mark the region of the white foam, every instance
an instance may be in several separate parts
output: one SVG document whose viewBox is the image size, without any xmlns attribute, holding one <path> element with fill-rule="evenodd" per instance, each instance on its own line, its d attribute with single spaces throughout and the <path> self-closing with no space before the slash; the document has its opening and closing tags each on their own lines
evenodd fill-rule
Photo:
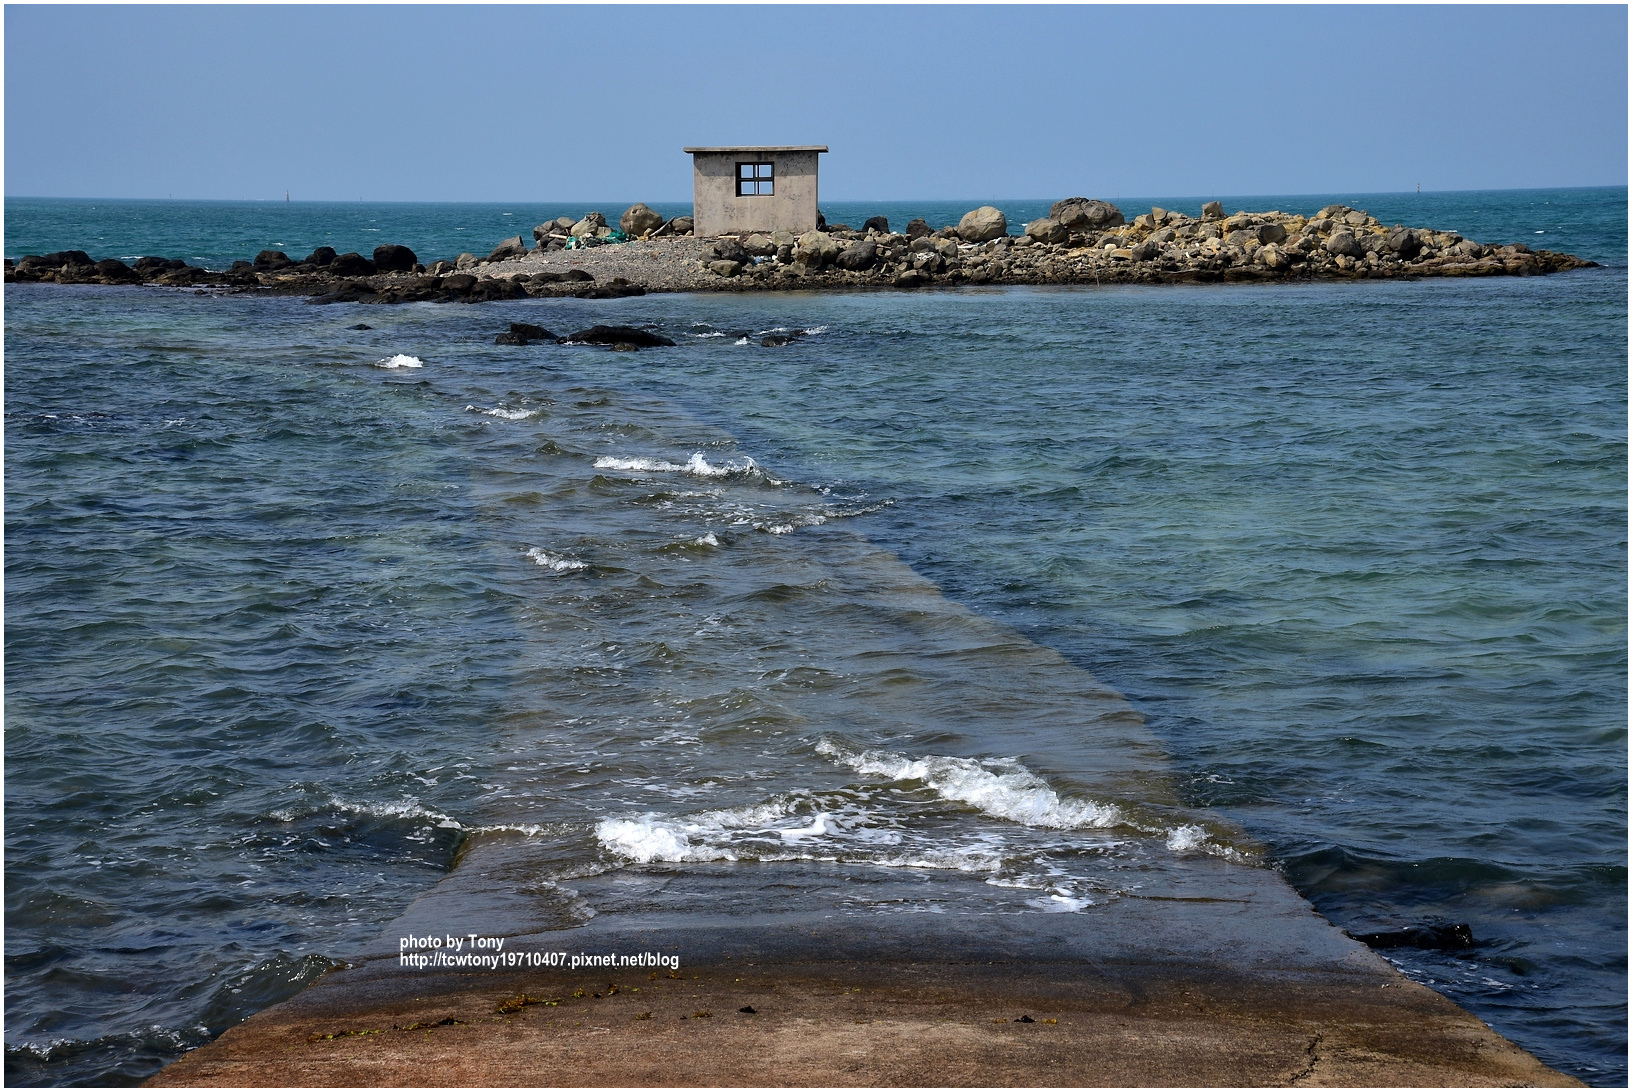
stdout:
<svg viewBox="0 0 1632 1092">
<path fill-rule="evenodd" d="M 571 572 L 587 570 L 590 566 L 585 561 L 553 555 L 538 547 L 532 547 L 525 552 L 525 556 L 541 567 L 557 572 Z"/>
<path fill-rule="evenodd" d="M 503 419 L 515 421 L 524 420 L 532 417 L 540 411 L 536 409 L 512 409 L 500 406 L 488 409 L 481 409 L 474 405 L 467 405 L 464 410 L 477 412 Z"/>
<path fill-rule="evenodd" d="M 701 546 L 718 547 L 720 544 L 714 533 L 710 532 L 694 540 L 694 544 Z"/>
<path fill-rule="evenodd" d="M 1088 800 L 1061 799 L 1040 777 L 1017 762 L 1006 759 L 979 760 L 948 756 L 929 756 L 919 759 L 885 751 L 852 752 L 825 738 L 817 746 L 817 753 L 830 757 L 864 775 L 899 781 L 922 781 L 942 798 L 970 805 L 988 815 L 1034 827 L 1061 829 L 1102 828 L 1114 825 L 1122 819 L 1120 809 Z"/>
<path fill-rule="evenodd" d="M 423 368 L 423 362 L 417 357 L 400 353 L 375 362 L 374 366 L 388 369 L 407 368 Z"/>
<path fill-rule="evenodd" d="M 641 472 L 672 473 L 685 473 L 703 477 L 725 477 L 733 475 L 759 475 L 759 468 L 752 458 L 746 458 L 741 462 L 729 462 L 719 465 L 711 464 L 700 451 L 692 454 L 686 464 L 679 464 L 662 459 L 640 457 L 630 458 L 620 458 L 609 456 L 598 457 L 593 464 L 595 468 Z"/>
</svg>

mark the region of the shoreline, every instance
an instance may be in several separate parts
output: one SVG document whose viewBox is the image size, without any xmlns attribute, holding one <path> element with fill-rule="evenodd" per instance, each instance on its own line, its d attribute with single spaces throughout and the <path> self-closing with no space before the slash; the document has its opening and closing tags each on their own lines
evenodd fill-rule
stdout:
<svg viewBox="0 0 1632 1092">
<path fill-rule="evenodd" d="M 426 265 L 408 248 L 389 244 L 376 249 L 372 259 L 322 248 L 300 262 L 273 250 L 218 272 L 157 256 L 127 264 L 74 250 L 5 261 L 5 282 L 160 286 L 219 292 L 306 296 L 313 303 L 476 302 L 530 298 L 606 299 L 666 292 L 731 292 L 938 288 L 975 286 L 1259 283 L 1546 275 L 1598 264 L 1570 255 L 1515 244 L 1485 245 L 1451 232 L 1384 224 L 1360 210 L 1330 205 L 1312 217 L 1271 211 L 1224 214 L 1215 201 L 1198 218 L 1157 207 L 1127 223 L 1113 205 L 1071 197 L 1015 236 L 997 209 L 974 210 L 958 225 L 932 231 L 921 219 L 896 233 L 879 219 L 856 231 L 843 224 L 795 236 L 791 231 L 697 239 L 680 217 L 625 240 L 594 213 L 570 228 L 557 221 L 537 226 L 531 249 L 520 235 L 503 241 L 484 259 L 468 253 Z"/>
<path fill-rule="evenodd" d="M 756 865 L 691 869 L 648 867 L 574 881 L 596 915 L 564 929 L 516 889 L 538 852 L 521 839 L 494 838 L 473 846 L 456 869 L 344 969 L 331 972 L 291 999 L 255 1015 L 152 1077 L 147 1086 L 272 1085 L 1374 1085 L 1577 1085 L 1325 922 L 1275 872 L 1211 859 L 1198 863 L 1172 889 L 1114 901 L 1085 915 L 870 914 L 863 929 L 837 902 L 827 910 L 761 913 L 749 924 L 727 911 L 695 909 L 750 879 L 767 887 L 809 880 L 821 866 Z M 512 953 L 642 953 L 649 963 L 625 969 L 421 970 L 401 966 L 401 937 L 471 933 L 501 936 Z M 619 881 L 662 884 L 663 900 L 691 911 L 632 907 Z M 679 966 L 650 966 L 657 953 Z"/>
</svg>

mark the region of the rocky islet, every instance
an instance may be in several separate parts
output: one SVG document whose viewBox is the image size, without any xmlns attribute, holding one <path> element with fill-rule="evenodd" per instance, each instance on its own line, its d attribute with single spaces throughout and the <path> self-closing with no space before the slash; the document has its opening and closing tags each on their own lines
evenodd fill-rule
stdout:
<svg viewBox="0 0 1632 1092">
<path fill-rule="evenodd" d="M 424 265 L 410 248 L 392 243 L 375 248 L 371 257 L 320 247 L 299 261 L 270 249 L 221 272 L 172 259 L 145 256 L 131 264 L 74 250 L 4 261 L 6 282 L 164 286 L 310 296 L 312 303 L 474 302 L 535 297 L 617 298 L 655 291 L 736 291 L 870 287 L 909 288 L 972 285 L 1165 283 L 1548 274 L 1595 264 L 1573 256 L 1514 244 L 1482 244 L 1452 231 L 1384 224 L 1364 211 L 1333 204 L 1310 216 L 1273 211 L 1226 213 L 1220 201 L 1207 202 L 1196 216 L 1156 207 L 1127 221 L 1120 209 L 1106 201 L 1071 196 L 1014 235 L 1003 212 L 983 205 L 937 231 L 918 218 L 898 234 L 881 215 L 868 219 L 859 231 L 838 223 L 800 234 L 782 231 L 697 240 L 690 217 L 665 218 L 642 202 L 627 208 L 614 228 L 600 211 L 548 221 L 533 228 L 531 246 L 521 234 L 501 241 L 485 258 L 470 253 Z"/>
</svg>

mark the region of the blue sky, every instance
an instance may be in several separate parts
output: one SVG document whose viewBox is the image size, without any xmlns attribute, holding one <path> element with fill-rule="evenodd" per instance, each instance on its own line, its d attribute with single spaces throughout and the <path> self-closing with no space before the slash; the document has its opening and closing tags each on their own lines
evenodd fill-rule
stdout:
<svg viewBox="0 0 1632 1092">
<path fill-rule="evenodd" d="M 1627 179 L 1627 11 L 1626 7 L 765 7 L 7 6 L 5 10 L 5 194 L 19 196 L 224 198 L 337 200 L 558 201 L 638 193 L 651 202 L 690 200 L 689 144 L 824 143 L 822 193 L 827 200 L 997 198 L 1082 194 L 1371 192 L 1625 184 Z"/>
</svg>

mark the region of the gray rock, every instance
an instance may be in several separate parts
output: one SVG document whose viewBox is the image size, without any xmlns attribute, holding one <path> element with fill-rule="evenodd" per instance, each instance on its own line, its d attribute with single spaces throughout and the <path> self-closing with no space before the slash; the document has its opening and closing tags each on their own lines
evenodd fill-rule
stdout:
<svg viewBox="0 0 1632 1092">
<path fill-rule="evenodd" d="M 1387 243 L 1389 248 L 1401 258 L 1407 261 L 1414 260 L 1421 252 L 1423 245 L 1415 232 L 1408 228 L 1396 227 L 1387 234 Z"/>
<path fill-rule="evenodd" d="M 1352 258 L 1362 258 L 1365 252 L 1353 234 L 1347 230 L 1337 230 L 1332 233 L 1324 243 L 1324 248 L 1326 252 L 1334 256 L 1346 256 Z"/>
<path fill-rule="evenodd" d="M 1031 222 L 1025 225 L 1024 231 L 1026 235 L 1040 242 L 1047 243 L 1055 243 L 1063 241 L 1068 236 L 1069 232 L 1065 225 L 1051 217 L 1046 217 Z"/>
<path fill-rule="evenodd" d="M 1287 235 L 1285 227 L 1278 223 L 1267 223 L 1259 226 L 1257 233 L 1257 238 L 1260 243 L 1267 244 L 1279 244 L 1285 242 Z"/>
<path fill-rule="evenodd" d="M 1352 226 L 1360 226 L 1365 224 L 1369 218 L 1365 212 L 1356 210 L 1350 211 L 1343 217 L 1344 222 Z"/>
<path fill-rule="evenodd" d="M 1221 201 L 1214 200 L 1204 204 L 1202 208 L 1202 218 L 1205 220 L 1218 220 L 1224 218 L 1224 210 Z"/>
<path fill-rule="evenodd" d="M 712 272 L 722 277 L 728 278 L 738 276 L 744 268 L 742 263 L 729 260 L 717 260 L 708 263 L 707 268 Z"/>
<path fill-rule="evenodd" d="M 794 256 L 799 263 L 813 269 L 818 269 L 833 262 L 840 252 L 840 247 L 823 231 L 810 231 L 800 236 Z"/>
<path fill-rule="evenodd" d="M 956 240 L 950 239 L 940 239 L 935 242 L 933 248 L 935 252 L 947 259 L 956 259 L 959 255 L 959 246 Z"/>
<path fill-rule="evenodd" d="M 1250 246 L 1255 248 L 1259 243 L 1259 236 L 1257 230 L 1243 227 L 1228 232 L 1224 237 L 1224 241 L 1227 246 L 1235 246 L 1245 248 Z"/>
<path fill-rule="evenodd" d="M 834 260 L 834 264 L 842 269 L 856 271 L 864 270 L 872 267 L 876 260 L 877 250 L 876 244 L 869 240 L 861 240 L 843 249 Z"/>
<path fill-rule="evenodd" d="M 672 229 L 672 233 L 676 235 L 691 235 L 694 229 L 693 216 L 680 216 L 672 219 L 668 226 Z"/>
<path fill-rule="evenodd" d="M 569 234 L 575 237 L 597 236 L 600 230 L 608 226 L 603 213 L 593 211 L 586 214 L 584 218 L 574 223 L 569 230 Z"/>
<path fill-rule="evenodd" d="M 863 231 L 872 231 L 882 234 L 889 234 L 889 229 L 887 217 L 881 216 L 875 216 L 867 219 L 863 225 Z"/>
<path fill-rule="evenodd" d="M 465 270 L 474 267 L 479 264 L 479 260 L 474 254 L 467 252 L 463 252 L 456 257 L 454 264 L 456 269 L 461 270 Z"/>
<path fill-rule="evenodd" d="M 758 257 L 767 257 L 775 254 L 778 245 L 768 236 L 760 233 L 750 235 L 742 241 L 742 248 L 747 254 Z"/>
<path fill-rule="evenodd" d="M 908 223 L 906 230 L 906 235 L 913 240 L 931 235 L 933 233 L 927 222 L 921 218 L 915 218 Z"/>
<path fill-rule="evenodd" d="M 1055 203 L 1051 206 L 1048 218 L 1058 221 L 1073 233 L 1086 234 L 1125 224 L 1124 216 L 1116 206 L 1104 201 L 1079 197 L 1071 197 Z"/>
<path fill-rule="evenodd" d="M 1131 256 L 1133 260 L 1142 262 L 1152 260 L 1161 255 L 1161 245 L 1151 240 L 1146 240 L 1131 248 Z"/>
<path fill-rule="evenodd" d="M 719 239 L 713 244 L 711 251 L 714 259 L 746 265 L 750 262 L 751 258 L 750 252 L 736 239 L 727 237 Z"/>
<path fill-rule="evenodd" d="M 1290 267 L 1290 259 L 1284 251 L 1277 245 L 1272 243 L 1261 248 L 1256 255 L 1257 261 L 1273 271 L 1280 271 Z"/>
<path fill-rule="evenodd" d="M 488 257 L 487 261 L 500 261 L 525 255 L 529 249 L 522 237 L 518 235 L 504 240 L 495 247 Z"/>
<path fill-rule="evenodd" d="M 644 203 L 635 203 L 620 216 L 619 228 L 626 235 L 637 238 L 646 235 L 664 224 L 664 218 Z"/>
<path fill-rule="evenodd" d="M 964 241 L 979 243 L 1003 236 L 1007 233 L 1007 221 L 1002 211 L 992 206 L 982 206 L 967 213 L 961 218 L 957 228 L 957 233 Z"/>
</svg>

